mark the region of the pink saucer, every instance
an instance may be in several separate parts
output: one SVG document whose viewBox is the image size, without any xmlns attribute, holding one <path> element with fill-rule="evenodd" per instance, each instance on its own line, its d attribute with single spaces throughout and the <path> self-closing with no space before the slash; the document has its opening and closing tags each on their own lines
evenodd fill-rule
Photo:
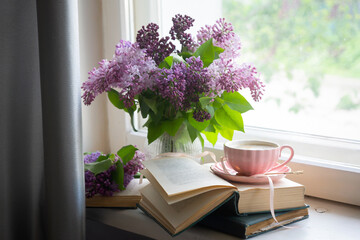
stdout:
<svg viewBox="0 0 360 240">
<path fill-rule="evenodd" d="M 235 182 L 248 183 L 260 184 L 264 184 L 268 183 L 268 178 L 264 176 L 258 175 L 249 176 L 245 176 L 235 175 L 238 173 L 226 162 L 228 161 L 224 161 L 224 162 L 226 169 L 229 173 L 228 175 L 224 170 L 223 170 L 221 162 L 219 162 L 211 166 L 210 167 L 210 168 L 215 174 L 224 179 L 227 180 Z M 286 166 L 284 166 L 271 172 L 272 173 L 278 173 L 289 172 L 291 171 L 290 167 Z M 285 177 L 285 174 L 278 174 L 274 175 L 269 175 L 273 182 L 275 182 Z"/>
</svg>

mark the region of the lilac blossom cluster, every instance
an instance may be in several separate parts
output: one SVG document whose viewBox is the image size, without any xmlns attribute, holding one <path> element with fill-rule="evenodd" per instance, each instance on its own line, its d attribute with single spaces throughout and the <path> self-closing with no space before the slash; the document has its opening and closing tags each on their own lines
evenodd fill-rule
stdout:
<svg viewBox="0 0 360 240">
<path fill-rule="evenodd" d="M 186 64 L 182 62 L 178 63 L 174 63 L 171 69 L 162 69 L 161 72 L 160 77 L 156 80 L 155 89 L 162 97 L 170 102 L 175 111 L 187 111 L 193 107 L 197 110 L 200 110 L 200 104 L 193 104 L 199 102 L 199 96 L 204 93 L 209 93 L 211 84 L 209 80 L 211 79 L 206 68 L 203 68 L 203 63 L 199 57 L 191 57 L 186 60 Z M 208 114 L 197 115 L 199 116 L 199 121 L 208 120 L 211 116 Z"/>
<path fill-rule="evenodd" d="M 177 14 L 172 18 L 173 26 L 172 26 L 170 31 L 171 39 L 174 40 L 179 40 L 182 46 L 193 52 L 195 48 L 195 43 L 190 33 L 185 33 L 185 31 L 189 29 L 193 26 L 193 22 L 196 21 L 190 17 L 186 15 L 182 16 L 184 15 Z"/>
<path fill-rule="evenodd" d="M 147 56 L 150 57 L 158 64 L 161 62 L 175 50 L 175 46 L 173 43 L 169 42 L 170 37 L 164 37 L 160 39 L 159 40 L 159 35 L 158 31 L 159 27 L 156 23 L 151 23 L 146 26 L 146 29 L 144 26 L 139 30 L 137 34 L 136 41 L 139 45 L 141 49 L 145 49 L 146 51 Z"/>
<path fill-rule="evenodd" d="M 103 172 L 96 175 L 90 171 L 85 171 L 85 193 L 87 198 L 89 198 L 95 195 L 95 194 L 99 194 L 105 196 L 112 196 L 114 192 L 119 192 L 118 185 L 111 179 L 111 175 L 114 170 L 115 172 L 116 166 L 112 165 L 108 170 Z"/>
<path fill-rule="evenodd" d="M 170 69 L 159 67 L 160 62 L 174 52 L 175 47 L 170 41 L 169 37 L 159 39 L 158 26 L 153 23 L 141 28 L 138 32 L 135 44 L 127 41 L 120 41 L 116 48 L 114 57 L 110 60 L 104 60 L 99 63 L 99 68 L 95 68 L 89 72 L 89 80 L 81 85 L 84 92 L 82 96 L 84 103 L 89 106 L 97 95 L 114 88 L 119 90 L 119 97 L 127 108 L 133 106 L 137 98 L 146 91 L 150 90 L 161 99 L 168 101 L 174 111 L 186 111 L 193 109 L 194 118 L 200 122 L 211 118 L 210 114 L 200 107 L 199 100 L 200 96 L 220 97 L 224 91 L 232 92 L 247 88 L 251 91 L 252 98 L 256 101 L 260 100 L 264 90 L 264 85 L 260 80 L 255 67 L 247 64 L 239 64 L 237 60 L 240 56 L 241 44 L 239 37 L 234 32 L 233 26 L 224 19 L 220 19 L 212 26 L 207 25 L 199 30 L 197 34 L 197 41 L 195 42 L 190 34 L 184 32 L 193 26 L 194 18 L 177 14 L 173 19 L 173 26 L 170 31 L 172 40 L 178 39 L 182 45 L 192 54 L 196 47 L 211 39 L 213 40 L 213 45 L 225 49 L 209 66 L 204 67 L 201 59 L 193 56 L 188 58 L 184 62 L 174 61 Z"/>
<path fill-rule="evenodd" d="M 122 159 L 115 154 L 115 160 L 113 165 L 111 165 L 109 169 L 96 175 L 87 169 L 85 172 L 85 194 L 88 199 L 96 194 L 99 194 L 105 196 L 112 196 L 114 193 L 119 191 L 118 185 L 116 183 L 112 178 L 112 174 L 116 169 L 116 162 Z M 127 163 L 124 167 L 124 187 L 126 188 L 127 186 L 134 177 L 135 174 L 145 167 L 142 163 L 145 159 L 145 155 L 140 151 L 136 151 L 134 156 L 132 160 Z M 92 153 L 91 153 L 84 156 L 84 163 L 92 163 L 96 161 L 100 155 L 104 156 L 101 152 L 97 151 Z"/>
<path fill-rule="evenodd" d="M 143 164 L 142 163 L 145 159 L 145 154 L 140 151 L 136 151 L 134 156 L 132 160 L 127 163 L 124 167 L 124 186 L 126 187 L 134 177 L 134 175 L 144 168 Z"/>
<path fill-rule="evenodd" d="M 212 26 L 207 25 L 203 27 L 198 31 L 197 36 L 198 44 L 202 44 L 212 38 L 214 45 L 223 48 L 225 51 L 221 55 L 222 57 L 234 59 L 240 56 L 241 44 L 239 36 L 233 32 L 233 27 L 231 23 L 227 23 L 224 18 L 220 18 L 222 19 L 217 20 L 215 24 Z"/>
<path fill-rule="evenodd" d="M 199 122 L 203 122 L 205 120 L 209 120 L 211 117 L 210 113 L 209 113 L 206 111 L 202 109 L 196 109 L 193 114 L 193 118 L 197 121 Z"/>
<path fill-rule="evenodd" d="M 153 77 L 154 77 L 158 69 L 155 63 L 151 58 L 147 57 L 145 51 L 139 47 L 137 43 L 131 44 L 130 42 L 121 40 L 116 46 L 115 55 L 110 61 L 104 60 L 99 63 L 101 67 L 95 68 L 89 72 L 89 76 L 88 81 L 84 82 L 82 86 L 84 93 L 82 97 L 84 101 L 85 105 L 90 105 L 96 96 L 106 91 L 108 91 L 112 88 L 120 89 L 120 98 L 124 101 L 125 107 L 131 107 L 134 103 L 134 98 L 144 90 L 151 88 L 154 81 Z"/>
<path fill-rule="evenodd" d="M 156 90 L 160 96 L 170 102 L 172 106 L 175 111 L 183 110 L 183 102 L 185 98 L 186 82 L 187 81 L 185 73 L 187 69 L 186 65 L 183 63 L 177 63 L 173 64 L 172 68 L 168 69 L 165 68 L 161 70 L 161 73 L 158 79 L 156 79 Z"/>
<path fill-rule="evenodd" d="M 224 52 L 220 54 L 219 58 L 213 61 L 213 63 L 207 68 L 212 79 L 212 89 L 214 94 L 221 95 L 223 91 L 232 92 L 240 90 L 245 88 L 249 88 L 253 99 L 256 101 L 260 100 L 264 90 L 264 85 L 260 80 L 255 67 L 247 64 L 238 64 L 236 60 L 240 55 L 241 45 L 239 36 L 234 33 L 232 24 L 226 22 L 224 18 L 220 19 L 212 26 L 207 25 L 199 30 L 197 35 L 198 43 L 201 44 L 212 38 L 214 45 L 223 48 Z"/>
<path fill-rule="evenodd" d="M 90 163 L 92 163 L 96 161 L 102 154 L 100 151 L 95 151 L 97 152 L 93 152 L 89 154 L 86 154 L 84 157 L 84 162 L 85 164 Z"/>
</svg>

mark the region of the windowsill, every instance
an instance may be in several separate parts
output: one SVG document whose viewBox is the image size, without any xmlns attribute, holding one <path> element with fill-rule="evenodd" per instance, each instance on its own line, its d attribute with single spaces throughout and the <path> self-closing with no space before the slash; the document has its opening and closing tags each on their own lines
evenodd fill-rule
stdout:
<svg viewBox="0 0 360 240">
<path fill-rule="evenodd" d="M 301 240 L 324 239 L 357 239 L 360 234 L 360 207 L 311 197 L 306 197 L 306 203 L 310 205 L 309 218 L 303 221 L 298 222 L 291 225 L 292 229 L 281 228 L 256 237 L 257 240 L 274 239 L 282 240 L 283 239 Z M 113 227 L 151 238 L 158 239 L 238 239 L 238 238 L 196 225 L 182 233 L 177 237 L 173 238 L 158 224 L 138 209 L 134 210 L 130 209 L 122 210 L 123 209 L 97 208 L 87 208 L 87 218 L 93 220 L 100 222 Z"/>
<path fill-rule="evenodd" d="M 358 188 L 360 181 L 360 175 L 359 168 L 341 165 L 328 161 L 319 161 L 315 158 L 307 158 L 296 153 L 293 159 L 289 164 L 290 168 L 294 171 L 303 170 L 304 174 L 300 176 L 293 176 L 289 175 L 288 178 L 304 185 L 306 190 L 305 195 L 346 203 L 352 204 L 360 206 L 360 192 Z M 145 131 L 133 132 L 130 130 L 127 135 L 126 143 L 136 145 L 140 147 L 144 146 L 146 141 L 146 135 Z M 223 154 L 223 147 L 219 142 L 214 148 L 210 145 L 205 144 L 205 150 L 215 153 L 218 160 Z M 291 142 L 285 145 L 292 145 Z M 285 142 L 280 142 L 280 144 L 285 144 Z M 359 159 L 357 155 L 355 159 Z"/>
</svg>

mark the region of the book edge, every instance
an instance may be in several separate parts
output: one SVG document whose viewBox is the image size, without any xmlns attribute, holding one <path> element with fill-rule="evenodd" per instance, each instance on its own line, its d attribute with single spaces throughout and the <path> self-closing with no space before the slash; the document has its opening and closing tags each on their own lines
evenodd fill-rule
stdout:
<svg viewBox="0 0 360 240">
<path fill-rule="evenodd" d="M 221 203 L 211 210 L 205 214 L 200 218 L 191 224 L 189 226 L 178 232 L 173 234 L 156 219 L 141 206 L 139 202 L 136 206 L 140 209 L 147 215 L 160 225 L 167 233 L 173 237 L 174 237 L 180 234 L 186 230 L 190 228 L 195 225 L 202 220 L 207 216 L 216 210 L 229 201 L 234 198 L 234 201 L 236 201 L 236 198 L 237 192 L 233 192 L 230 196 Z"/>
</svg>

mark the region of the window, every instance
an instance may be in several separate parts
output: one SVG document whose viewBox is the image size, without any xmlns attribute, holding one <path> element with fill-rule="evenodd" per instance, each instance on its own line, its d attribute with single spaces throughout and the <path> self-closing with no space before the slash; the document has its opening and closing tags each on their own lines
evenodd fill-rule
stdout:
<svg viewBox="0 0 360 240">
<path fill-rule="evenodd" d="M 158 23 L 163 34 L 167 35 L 171 25 L 171 17 L 178 13 L 190 15 L 196 20 L 192 34 L 196 33 L 198 27 L 207 24 L 212 24 L 220 17 L 225 17 L 234 27 L 242 39 L 244 62 L 254 62 L 267 86 L 264 98 L 258 103 L 252 103 L 255 110 L 243 115 L 246 133 L 236 133 L 233 138 L 250 138 L 263 139 L 293 146 L 296 154 L 291 166 L 295 169 L 302 169 L 306 171 L 302 177 L 294 179 L 306 185 L 308 195 L 326 198 L 360 205 L 360 193 L 356 187 L 360 181 L 360 71 L 360 48 L 356 43 L 360 41 L 360 6 L 354 1 L 293 1 L 289 0 L 275 1 L 199 0 L 195 1 L 185 0 L 155 0 L 149 1 L 139 0 L 127 1 L 132 14 L 133 27 L 128 28 L 136 30 L 152 21 Z M 133 133 L 128 126 L 126 142 L 141 146 L 145 141 L 146 132 Z M 214 150 L 220 156 L 224 139 L 219 140 Z M 242 94 L 251 99 L 245 90 Z M 209 143 L 206 147 L 213 147 Z M 141 118 L 138 123 L 141 127 Z M 109 28 L 115 28 L 113 24 Z M 135 36 L 134 31 L 131 36 Z"/>
</svg>

